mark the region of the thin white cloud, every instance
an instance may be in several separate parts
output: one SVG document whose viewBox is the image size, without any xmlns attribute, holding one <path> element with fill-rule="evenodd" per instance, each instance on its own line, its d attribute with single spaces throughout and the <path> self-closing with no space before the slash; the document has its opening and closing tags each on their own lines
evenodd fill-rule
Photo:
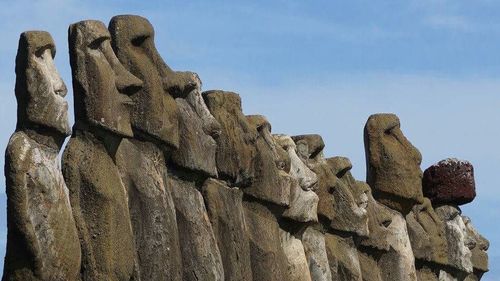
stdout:
<svg viewBox="0 0 500 281">
<path fill-rule="evenodd" d="M 425 24 L 435 28 L 441 28 L 465 32 L 470 32 L 475 30 L 475 25 L 471 23 L 465 18 L 460 16 L 448 15 L 432 15 L 424 19 Z"/>
</svg>

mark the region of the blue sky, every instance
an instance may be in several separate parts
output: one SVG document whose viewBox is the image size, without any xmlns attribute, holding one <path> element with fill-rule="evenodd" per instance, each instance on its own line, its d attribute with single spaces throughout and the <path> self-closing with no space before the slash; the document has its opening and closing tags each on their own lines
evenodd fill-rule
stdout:
<svg viewBox="0 0 500 281">
<path fill-rule="evenodd" d="M 204 82 L 204 90 L 221 89 L 235 91 L 241 95 L 245 114 L 265 114 L 273 124 L 273 132 L 290 134 L 319 133 L 325 139 L 327 156 L 341 155 L 349 157 L 353 163 L 353 173 L 359 179 L 366 178 L 362 129 L 369 114 L 380 112 L 394 112 L 400 117 L 404 133 L 423 154 L 423 169 L 446 157 L 457 157 L 471 161 L 475 168 L 478 195 L 475 201 L 463 207 L 463 212 L 471 217 L 476 226 L 492 243 L 489 251 L 491 272 L 482 280 L 500 280 L 500 254 L 500 176 L 500 2 L 491 0 L 466 1 L 462 0 L 355 1 L 191 1 L 152 1 L 2 0 L 0 26 L 2 37 L 0 52 L 0 149 L 4 150 L 9 137 L 15 128 L 14 64 L 19 34 L 26 30 L 47 30 L 53 35 L 58 49 L 56 64 L 70 90 L 71 79 L 67 47 L 67 29 L 69 24 L 83 19 L 97 19 L 107 23 L 114 14 L 138 14 L 146 17 L 155 25 L 157 47 L 168 64 L 174 69 L 196 71 Z M 0 245 L 5 245 L 5 196 L 1 196 L 0 205 Z M 71 89 L 68 98 L 72 104 Z M 0 192 L 5 190 L 1 181 Z"/>
</svg>

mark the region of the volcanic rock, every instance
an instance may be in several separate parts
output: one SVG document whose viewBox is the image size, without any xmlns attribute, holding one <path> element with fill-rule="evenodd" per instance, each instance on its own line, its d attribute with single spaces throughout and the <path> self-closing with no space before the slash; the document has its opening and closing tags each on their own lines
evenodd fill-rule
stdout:
<svg viewBox="0 0 500 281">
<path fill-rule="evenodd" d="M 423 194 L 430 199 L 433 204 L 455 204 L 460 205 L 472 202 L 476 195 L 473 165 L 469 162 L 451 158 L 440 161 L 425 170 L 423 178 Z"/>
</svg>

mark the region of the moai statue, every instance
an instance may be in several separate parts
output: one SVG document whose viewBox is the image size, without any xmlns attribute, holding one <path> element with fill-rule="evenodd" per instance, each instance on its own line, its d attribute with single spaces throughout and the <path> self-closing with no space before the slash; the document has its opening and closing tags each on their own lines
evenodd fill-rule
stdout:
<svg viewBox="0 0 500 281">
<path fill-rule="evenodd" d="M 468 235 L 474 239 L 474 246 L 471 251 L 472 253 L 472 257 L 473 273 L 469 274 L 466 279 L 468 281 L 477 281 L 481 279 L 483 274 L 489 270 L 488 261 L 488 256 L 487 251 L 489 247 L 489 241 L 478 232 L 472 223 L 469 217 L 463 216 L 462 217 L 468 232 Z"/>
<path fill-rule="evenodd" d="M 72 136 L 63 154 L 63 174 L 69 190 L 70 200 L 81 244 L 82 262 L 82 280 L 136 280 L 136 254 L 126 191 L 115 162 L 116 152 L 123 137 L 133 137 L 130 112 L 133 101 L 128 97 L 141 89 L 142 82 L 126 70 L 115 55 L 110 42 L 110 34 L 103 22 L 88 20 L 69 25 L 69 39 L 70 61 L 72 70 L 75 111 L 75 124 Z"/>
<path fill-rule="evenodd" d="M 293 136 L 292 138 L 296 144 L 298 155 L 302 160 L 317 176 L 317 185 L 314 192 L 318 195 L 319 199 L 317 211 L 319 219 L 325 221 L 332 221 L 335 216 L 335 198 L 331 195 L 333 192 L 337 183 L 337 178 L 327 163 L 323 155 L 324 143 L 321 136 L 317 135 L 301 135 L 297 136 Z"/>
<path fill-rule="evenodd" d="M 55 44 L 50 34 L 42 31 L 31 31 L 21 33 L 16 61 L 16 80 L 15 93 L 18 105 L 18 117 L 16 131 L 11 137 L 6 149 L 5 168 L 7 203 L 7 221 L 8 229 L 6 254 L 2 281 L 38 280 L 55 281 L 73 281 L 80 280 L 80 246 L 69 200 L 68 191 L 61 172 L 58 156 L 65 138 L 70 134 L 67 112 L 68 106 L 64 99 L 67 89 L 55 67 L 54 61 L 55 51 Z"/>
<path fill-rule="evenodd" d="M 178 146 L 177 107 L 171 96 L 165 90 L 163 75 L 167 67 L 158 53 L 154 44 L 154 31 L 147 19 L 137 16 L 115 16 L 110 20 L 109 28 L 112 40 L 112 45 L 116 55 L 124 67 L 134 75 L 143 81 L 143 87 L 131 97 L 133 102 L 131 113 L 131 121 L 134 139 L 123 139 L 117 151 L 116 162 L 128 195 L 128 203 L 137 253 L 141 280 L 182 280 L 182 262 L 175 209 L 170 187 L 167 186 L 167 172 L 162 148 Z"/>
<path fill-rule="evenodd" d="M 206 280 L 223 280 L 224 276 L 220 254 L 200 191 L 201 187 L 200 179 L 207 175 L 217 177 L 215 161 L 215 142 L 211 137 L 218 134 L 219 126 L 206 107 L 200 93 L 201 82 L 195 73 L 172 71 L 165 63 L 154 46 L 154 29 L 147 19 L 137 16 L 117 16 L 110 21 L 110 29 L 113 39 L 113 46 L 119 59 L 126 68 L 144 82 L 143 88 L 132 97 L 134 104 L 131 117 L 134 139 L 123 142 L 118 151 L 118 163 L 126 186 L 129 192 L 132 221 L 138 252 L 142 279 L 153 280 L 191 280 L 195 278 Z M 164 154 L 175 164 L 169 166 L 168 177 Z"/>
<path fill-rule="evenodd" d="M 289 174 L 298 182 L 292 185 L 289 207 L 283 212 L 282 216 L 293 221 L 306 223 L 307 222 L 318 222 L 317 209 L 319 199 L 314 190 L 317 183 L 317 177 L 315 173 L 309 169 L 305 163 L 301 160 L 297 154 L 297 150 L 296 145 L 290 136 L 279 134 L 281 135 L 272 135 L 281 148 L 286 151 L 290 160 L 290 170 Z"/>
<path fill-rule="evenodd" d="M 344 157 L 333 157 L 327 159 L 327 163 L 331 168 L 338 179 L 337 184 L 333 190 L 333 195 L 335 199 L 335 219 L 331 221 L 330 227 L 335 230 L 347 233 L 355 234 L 362 237 L 366 237 L 368 234 L 368 218 L 366 209 L 367 205 L 368 197 L 364 191 L 356 194 L 352 191 L 356 189 L 356 181 L 350 172 L 352 165 L 349 159 Z"/>
<path fill-rule="evenodd" d="M 255 173 L 255 180 L 247 187 L 243 191 L 247 194 L 255 198 L 280 206 L 288 207 L 290 202 L 290 197 L 291 187 L 294 183 L 293 177 L 288 174 L 290 167 L 290 159 L 287 153 L 275 141 L 271 134 L 271 125 L 264 116 L 256 115 L 246 116 L 249 124 L 258 134 L 255 144 L 256 152 L 253 169 Z"/>
<path fill-rule="evenodd" d="M 410 211 L 415 204 L 422 203 L 423 198 L 422 189 L 422 172 L 420 166 L 422 158 L 420 153 L 406 138 L 401 131 L 399 118 L 393 114 L 374 114 L 369 117 L 364 129 L 364 138 L 366 159 L 367 175 L 366 182 L 370 185 L 373 190 L 373 195 L 377 201 L 398 211 L 405 215 Z"/>
<path fill-rule="evenodd" d="M 337 179 L 324 158 L 323 153 L 324 143 L 320 135 L 299 135 L 291 138 L 295 142 L 297 154 L 304 164 L 316 174 L 317 182 L 314 192 L 319 196 L 317 211 L 319 221 L 328 223 L 335 217 L 334 210 L 335 202 L 333 196 L 327 196 L 327 194 L 331 194 L 336 185 Z M 312 281 L 335 280 L 331 278 L 337 278 L 337 264 L 333 261 L 330 263 L 328 259 L 327 244 L 325 237 L 325 230 L 322 224 L 314 224 L 307 227 L 303 232 L 301 238 L 309 266 L 310 273 Z"/>
<path fill-rule="evenodd" d="M 243 188 L 250 186 L 254 180 L 254 159 L 256 155 L 255 143 L 257 138 L 257 132 L 249 123 L 242 111 L 241 100 L 239 96 L 235 93 L 214 90 L 203 93 L 203 97 L 210 112 L 221 125 L 221 133 L 217 138 L 216 161 L 218 178 L 227 181 L 230 186 L 237 186 Z"/>
<path fill-rule="evenodd" d="M 448 249 L 446 241 L 445 228 L 443 223 L 434 210 L 429 199 L 424 197 L 423 203 L 414 206 L 411 211 L 405 216 L 410 240 L 416 263 L 417 275 L 417 280 L 438 280 L 439 272 L 436 268 L 442 267 L 448 265 L 448 260 L 447 255 Z"/>
<path fill-rule="evenodd" d="M 220 281 L 225 280 L 223 262 L 214 232 L 207 211 L 202 194 L 197 190 L 199 183 L 194 179 L 190 179 L 172 176 L 168 178 L 168 184 L 173 190 L 173 194 L 176 212 L 183 263 L 183 281 L 194 280 Z M 205 181 L 210 181 L 210 178 Z"/>
<path fill-rule="evenodd" d="M 286 236 L 278 223 L 277 209 L 288 207 L 290 200 L 290 190 L 292 185 L 297 182 L 288 174 L 290 166 L 290 160 L 287 154 L 276 142 L 271 134 L 271 126 L 265 117 L 258 115 L 246 116 L 249 126 L 258 134 L 254 144 L 256 153 L 253 165 L 253 169 L 255 177 L 249 186 L 241 189 L 247 196 L 244 201 L 245 216 L 250 237 L 250 246 L 253 280 L 292 280 L 297 277 L 294 271 L 289 271 L 289 258 L 287 250 L 296 250 L 297 245 L 291 236 Z M 281 243 L 281 239 L 287 239 L 284 248 Z M 303 259 L 302 267 L 307 267 L 307 262 Z"/>
<path fill-rule="evenodd" d="M 424 171 L 423 189 L 434 206 L 437 214 L 444 223 L 448 250 L 447 255 L 448 268 L 442 270 L 448 275 L 461 279 L 473 273 L 472 249 L 475 247 L 475 238 L 468 230 L 461 214 L 461 209 L 457 206 L 473 201 L 475 194 L 475 184 L 472 163 L 465 161 L 449 158 L 436 163 Z"/>
<path fill-rule="evenodd" d="M 240 97 L 234 93 L 215 90 L 203 93 L 204 100 L 210 112 L 221 126 L 220 135 L 216 137 L 217 146 L 216 161 L 218 177 L 221 181 L 207 180 L 204 185 L 203 190 L 208 212 L 223 259 L 226 280 L 251 280 L 255 279 L 270 280 L 276 276 L 281 279 L 283 255 L 279 252 L 280 258 L 272 258 L 272 254 L 278 253 L 279 248 L 279 227 L 276 219 L 267 208 L 257 203 L 248 202 L 244 200 L 244 192 L 254 181 L 254 158 L 256 154 L 255 144 L 257 137 L 257 130 L 250 123 L 242 111 Z M 229 245 L 227 230 L 230 226 L 235 233 L 231 235 L 231 242 Z M 267 257 L 262 253 L 271 252 L 271 256 Z M 268 243 L 259 249 L 261 242 Z M 260 235 L 270 239 L 259 239 Z"/>
<path fill-rule="evenodd" d="M 337 275 L 340 280 L 362 280 L 362 276 L 357 249 L 353 238 L 357 236 L 365 237 L 369 234 L 368 225 L 368 218 L 366 209 L 368 197 L 365 192 L 356 193 L 352 191 L 356 188 L 356 182 L 350 172 L 352 165 L 348 159 L 344 157 L 334 157 L 327 159 L 327 163 L 338 179 L 331 195 L 335 198 L 336 203 L 334 207 L 335 217 L 329 224 L 331 230 L 326 235 L 326 239 L 329 261 L 337 264 Z"/>
<path fill-rule="evenodd" d="M 225 280 L 229 281 L 233 280 L 248 281 L 252 281 L 252 274 L 250 256 L 249 236 L 245 220 L 245 215 L 243 205 L 243 192 L 238 188 L 231 188 L 223 181 L 210 178 L 205 181 L 202 190 L 208 214 L 221 256 L 223 264 Z"/>
<path fill-rule="evenodd" d="M 195 73 L 172 71 L 165 63 L 154 46 L 154 30 L 147 19 L 137 16 L 118 16 L 111 19 L 110 28 L 113 38 L 113 45 L 120 60 L 132 73 L 144 81 L 144 88 L 133 97 L 135 104 L 132 116 L 132 126 L 136 140 L 125 143 L 121 146 L 123 164 L 126 184 L 132 187 L 131 200 L 132 207 L 133 223 L 137 239 L 143 241 L 137 244 L 142 278 L 149 280 L 163 280 L 166 276 L 172 280 L 179 280 L 181 274 L 185 280 L 191 280 L 196 276 L 205 280 L 224 280 L 220 255 L 201 194 L 197 189 L 202 186 L 189 178 L 198 178 L 197 172 L 212 176 L 217 176 L 215 161 L 215 142 L 211 137 L 218 135 L 219 126 L 204 104 L 200 91 L 201 82 Z M 168 158 L 178 167 L 186 169 L 183 173 L 193 173 L 192 177 L 180 178 L 175 168 L 168 172 L 172 177 L 166 178 L 165 158 L 159 148 L 163 148 Z M 173 201 L 169 193 L 173 192 Z"/>
<path fill-rule="evenodd" d="M 184 92 L 168 90 L 176 98 L 175 100 L 179 109 L 179 130 L 181 141 L 178 149 L 172 152 L 172 162 L 177 166 L 209 176 L 213 177 L 217 177 L 216 155 L 217 145 L 215 139 L 221 134 L 221 126 L 208 109 L 201 94 L 201 81 L 196 73 L 188 72 L 173 72 L 171 80 L 167 75 L 166 80 L 180 81 L 188 83 L 182 86 Z"/>
<path fill-rule="evenodd" d="M 448 273 L 459 278 L 461 276 L 465 276 L 473 272 L 472 257 L 471 249 L 475 246 L 473 238 L 469 234 L 461 215 L 461 211 L 458 206 L 447 205 L 443 205 L 435 208 L 437 214 L 442 220 L 445 223 L 446 237 L 448 248 L 448 263 L 454 270 Z"/>
<path fill-rule="evenodd" d="M 417 280 L 415 262 L 409 238 L 405 219 L 400 213 L 389 208 L 377 202 L 373 197 L 369 185 L 361 181 L 356 181 L 356 187 L 352 192 L 358 196 L 364 194 L 367 199 L 367 206 L 369 233 L 366 237 L 357 237 L 358 252 L 364 281 L 388 280 L 390 281 L 403 280 Z"/>
<path fill-rule="evenodd" d="M 291 187 L 291 194 L 289 207 L 280 215 L 283 220 L 280 232 L 281 244 L 287 259 L 287 280 L 312 280 L 309 269 L 308 262 L 302 242 L 300 239 L 304 230 L 308 227 L 311 222 L 317 222 L 317 206 L 319 199 L 313 190 L 317 182 L 317 177 L 297 155 L 296 146 L 291 137 L 286 135 L 273 135 L 274 140 L 287 154 L 290 160 L 289 175 L 293 178 L 293 183 Z"/>
</svg>

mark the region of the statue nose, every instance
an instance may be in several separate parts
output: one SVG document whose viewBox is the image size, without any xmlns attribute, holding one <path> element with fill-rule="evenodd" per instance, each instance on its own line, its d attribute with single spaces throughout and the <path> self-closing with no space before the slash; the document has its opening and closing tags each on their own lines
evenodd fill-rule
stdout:
<svg viewBox="0 0 500 281">
<path fill-rule="evenodd" d="M 135 93 L 141 89 L 143 85 L 143 82 L 139 79 L 124 69 L 117 76 L 116 82 L 116 86 L 119 92 L 127 95 L 131 95 Z"/>
<path fill-rule="evenodd" d="M 59 80 L 54 86 L 54 90 L 55 94 L 61 96 L 61 97 L 65 97 L 67 93 L 67 88 L 65 84 L 62 80 L 63 79 L 59 79 Z"/>
</svg>

